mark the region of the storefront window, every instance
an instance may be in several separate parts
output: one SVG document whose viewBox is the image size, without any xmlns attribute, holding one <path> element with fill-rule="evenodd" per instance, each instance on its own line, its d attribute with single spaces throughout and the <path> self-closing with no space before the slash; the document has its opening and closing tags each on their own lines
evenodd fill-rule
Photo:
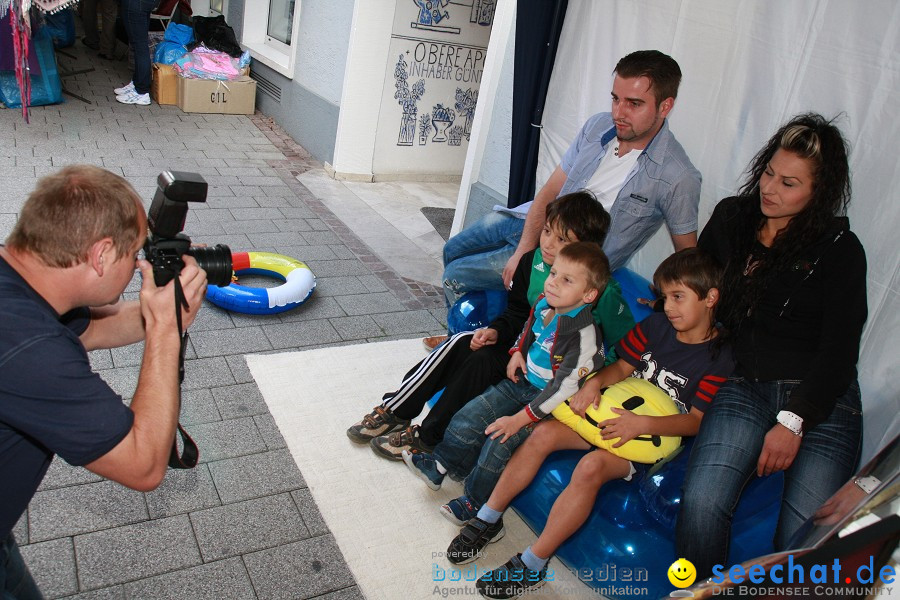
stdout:
<svg viewBox="0 0 900 600">
<path fill-rule="evenodd" d="M 292 28 L 295 4 L 295 0 L 270 0 L 269 13 L 267 31 L 267 35 L 271 38 L 289 46 L 291 45 Z"/>
</svg>

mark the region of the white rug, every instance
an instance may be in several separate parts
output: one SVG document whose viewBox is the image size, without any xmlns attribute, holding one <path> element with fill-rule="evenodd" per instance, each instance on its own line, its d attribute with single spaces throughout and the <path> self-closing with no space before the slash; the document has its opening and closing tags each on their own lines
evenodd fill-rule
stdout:
<svg viewBox="0 0 900 600">
<path fill-rule="evenodd" d="M 402 462 L 389 461 L 376 456 L 369 447 L 352 443 L 344 432 L 379 403 L 383 393 L 395 389 L 408 369 L 426 354 L 419 338 L 319 349 L 301 352 L 246 356 L 247 363 L 295 460 L 364 595 L 369 600 L 419 599 L 465 595 L 479 597 L 474 588 L 474 575 L 499 566 L 534 540 L 535 536 L 512 510 L 504 517 L 507 533 L 504 539 L 486 548 L 484 559 L 455 569 L 442 555 L 459 529 L 439 515 L 438 506 L 461 493 L 461 485 L 448 480 L 439 492 L 433 492 L 410 473 Z M 596 597 L 588 587 L 576 579 L 556 558 L 551 563 L 556 579 L 540 589 L 539 598 L 571 598 Z"/>
</svg>

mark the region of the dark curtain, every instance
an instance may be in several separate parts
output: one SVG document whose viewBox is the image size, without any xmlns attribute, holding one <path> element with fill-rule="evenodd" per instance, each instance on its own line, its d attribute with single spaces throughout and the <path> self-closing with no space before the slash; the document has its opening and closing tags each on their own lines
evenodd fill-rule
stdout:
<svg viewBox="0 0 900 600">
<path fill-rule="evenodd" d="M 518 0 L 517 9 L 515 43 L 510 176 L 507 205 L 511 208 L 533 199 L 535 192 L 535 173 L 537 164 L 544 103 L 553 67 L 568 0 Z"/>
</svg>

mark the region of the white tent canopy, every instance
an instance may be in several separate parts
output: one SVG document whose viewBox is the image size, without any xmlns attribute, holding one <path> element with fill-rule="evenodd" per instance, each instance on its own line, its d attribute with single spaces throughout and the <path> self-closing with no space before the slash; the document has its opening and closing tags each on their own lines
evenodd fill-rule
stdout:
<svg viewBox="0 0 900 600">
<path fill-rule="evenodd" d="M 849 214 L 852 228 L 862 241 L 868 256 L 869 318 L 863 335 L 859 367 L 865 417 L 864 460 L 900 431 L 900 395 L 891 382 L 900 378 L 900 352 L 890 350 L 891 339 L 900 338 L 900 237 L 892 232 L 900 226 L 900 202 L 891 199 L 900 187 L 900 178 L 894 145 L 900 137 L 900 120 L 887 109 L 900 94 L 900 5 L 893 0 L 874 0 L 861 4 L 852 0 L 680 0 L 602 1 L 570 0 L 546 105 L 537 186 L 542 185 L 587 117 L 610 108 L 611 71 L 619 58 L 637 49 L 658 49 L 674 57 L 682 67 L 683 81 L 669 125 L 703 176 L 699 226 L 704 226 L 717 201 L 735 192 L 750 159 L 780 124 L 799 112 L 816 111 L 828 117 L 840 115 L 838 123 L 850 143 L 853 197 Z M 648 277 L 672 248 L 664 228 L 631 262 L 631 268 Z M 490 128 L 486 123 L 478 132 L 485 136 Z"/>
</svg>

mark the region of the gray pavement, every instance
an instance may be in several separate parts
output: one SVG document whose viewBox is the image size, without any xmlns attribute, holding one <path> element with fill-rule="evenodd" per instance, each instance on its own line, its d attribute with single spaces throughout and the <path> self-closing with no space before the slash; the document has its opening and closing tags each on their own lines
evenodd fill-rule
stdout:
<svg viewBox="0 0 900 600">
<path fill-rule="evenodd" d="M 15 533 L 27 563 L 47 598 L 112 599 L 145 598 L 317 598 L 342 600 L 362 597 L 246 366 L 244 353 L 282 351 L 442 333 L 444 314 L 440 293 L 432 286 L 398 276 L 295 177 L 320 165 L 263 115 L 245 116 L 188 114 L 173 106 L 129 107 L 116 103 L 111 90 L 130 79 L 126 63 L 101 60 L 79 44 L 59 57 L 62 69 L 96 68 L 92 72 L 64 78 L 64 86 L 89 103 L 67 96 L 63 105 L 32 108 L 30 125 L 17 109 L 0 110 L 0 239 L 6 237 L 26 196 L 40 177 L 70 163 L 97 164 L 129 179 L 149 206 L 158 173 L 167 169 L 199 172 L 210 184 L 207 204 L 191 205 L 185 232 L 197 242 L 229 244 L 234 250 L 270 251 L 300 258 L 317 274 L 317 289 L 309 301 L 294 311 L 272 316 L 252 316 L 229 313 L 207 303 L 194 323 L 187 355 L 182 420 L 201 448 L 201 464 L 191 471 L 170 471 L 161 487 L 150 493 L 134 492 L 56 459 Z M 91 353 L 92 364 L 117 392 L 129 399 L 138 379 L 141 348 L 132 347 Z M 313 390 L 299 390 L 297 401 L 318 401 Z M 138 282 L 132 280 L 125 297 L 137 296 Z"/>
</svg>

